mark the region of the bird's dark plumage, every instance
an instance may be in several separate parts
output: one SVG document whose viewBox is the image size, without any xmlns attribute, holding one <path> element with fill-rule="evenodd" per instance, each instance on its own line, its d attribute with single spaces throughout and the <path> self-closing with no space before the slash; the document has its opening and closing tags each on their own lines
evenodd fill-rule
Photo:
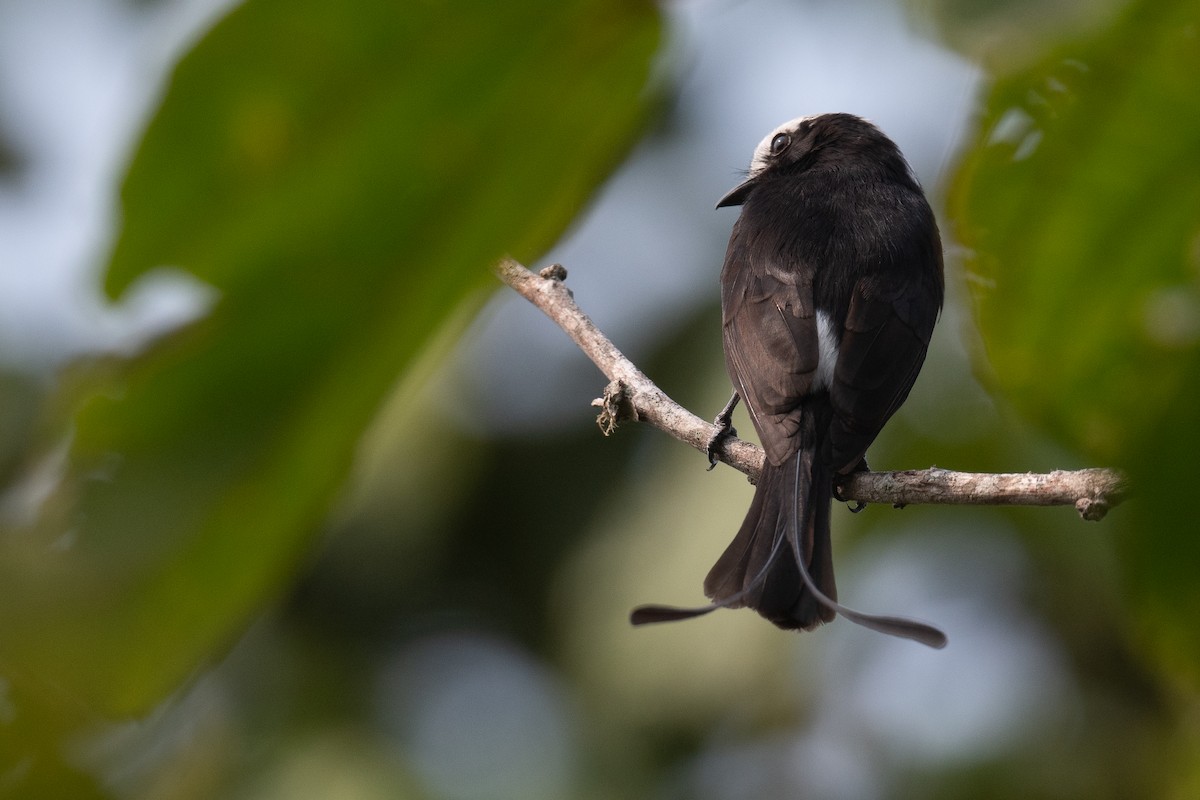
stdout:
<svg viewBox="0 0 1200 800">
<path fill-rule="evenodd" d="M 732 231 L 721 276 L 724 348 L 728 373 L 751 418 L 766 454 L 766 463 L 742 528 L 707 576 L 704 587 L 714 606 L 688 611 L 645 606 L 634 613 L 635 623 L 682 618 L 719 607 L 749 606 L 780 627 L 807 630 L 832 619 L 836 612 L 871 628 L 940 646 L 946 641 L 939 631 L 909 620 L 860 614 L 837 604 L 830 541 L 830 511 L 834 476 L 865 468 L 865 451 L 907 396 L 922 364 L 943 299 L 942 251 L 934 215 L 897 146 L 873 125 L 850 114 L 826 114 L 787 122 L 767 136 L 756 150 L 747 179 L 717 204 L 743 207 Z"/>
</svg>

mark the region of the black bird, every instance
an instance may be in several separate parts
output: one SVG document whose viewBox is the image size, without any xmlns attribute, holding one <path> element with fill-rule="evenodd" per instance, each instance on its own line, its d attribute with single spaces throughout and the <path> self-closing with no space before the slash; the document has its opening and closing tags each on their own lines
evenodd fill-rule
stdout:
<svg viewBox="0 0 1200 800">
<path fill-rule="evenodd" d="M 781 628 L 810 630 L 840 614 L 865 627 L 942 648 L 947 641 L 942 631 L 912 620 L 863 614 L 837 604 L 830 539 L 830 519 L 835 477 L 866 469 L 865 452 L 910 391 L 922 364 L 943 300 L 944 286 L 941 242 L 933 213 L 900 149 L 874 125 L 854 115 L 838 113 L 800 118 L 779 126 L 756 147 L 747 178 L 722 198 L 716 207 L 742 206 L 728 245 L 721 277 L 724 353 L 735 394 L 717 421 L 728 431 L 729 417 L 739 398 L 744 401 L 767 456 L 742 528 L 708 574 L 703 587 L 713 605 L 691 609 L 644 605 L 632 613 L 634 624 L 685 619 L 722 607 L 750 607 Z"/>
</svg>

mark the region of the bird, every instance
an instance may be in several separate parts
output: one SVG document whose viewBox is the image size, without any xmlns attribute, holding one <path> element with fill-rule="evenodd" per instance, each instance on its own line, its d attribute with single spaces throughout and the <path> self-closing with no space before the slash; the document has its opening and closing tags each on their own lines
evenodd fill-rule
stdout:
<svg viewBox="0 0 1200 800">
<path fill-rule="evenodd" d="M 840 616 L 870 629 L 940 648 L 948 642 L 944 633 L 929 624 L 902 617 L 867 614 L 838 604 L 829 527 L 836 479 L 867 468 L 866 451 L 909 394 L 921 368 L 944 300 L 943 252 L 936 219 L 920 185 L 897 145 L 874 124 L 851 113 L 830 113 L 796 118 L 772 130 L 755 149 L 746 178 L 720 199 L 717 208 L 741 206 L 732 230 L 720 276 L 724 356 L 734 393 L 716 421 L 721 429 L 709 447 L 710 467 L 718 440 L 731 432 L 731 414 L 739 400 L 744 403 L 766 456 L 744 523 L 703 581 L 710 604 L 696 609 L 647 604 L 632 611 L 634 625 L 688 619 L 721 608 L 749 607 L 782 629 L 809 631 Z"/>
</svg>

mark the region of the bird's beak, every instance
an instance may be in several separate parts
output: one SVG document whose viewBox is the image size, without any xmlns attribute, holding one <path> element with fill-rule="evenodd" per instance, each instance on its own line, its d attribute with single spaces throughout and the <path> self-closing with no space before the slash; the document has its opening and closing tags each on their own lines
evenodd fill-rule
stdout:
<svg viewBox="0 0 1200 800">
<path fill-rule="evenodd" d="M 718 208 L 742 205 L 756 184 L 756 176 L 751 176 L 728 192 L 720 199 L 716 205 L 717 210 Z"/>
</svg>

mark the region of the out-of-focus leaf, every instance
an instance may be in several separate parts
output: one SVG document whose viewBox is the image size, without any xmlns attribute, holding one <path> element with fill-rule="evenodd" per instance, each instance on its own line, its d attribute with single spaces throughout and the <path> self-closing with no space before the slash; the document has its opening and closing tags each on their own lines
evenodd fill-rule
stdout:
<svg viewBox="0 0 1200 800">
<path fill-rule="evenodd" d="M 42 381 L 30 375 L 0 367 L 0 419 L 0 485 L 4 485 L 17 477 L 35 437 L 34 432 L 40 407 L 44 400 L 45 388 Z"/>
<path fill-rule="evenodd" d="M 1129 467 L 1141 501 L 1116 513 L 1134 524 L 1122 543 L 1141 639 L 1180 675 L 1200 687 L 1200 598 L 1194 573 L 1200 561 L 1200 527 L 1187 499 L 1195 494 L 1194 461 L 1200 445 L 1196 399 L 1200 386 L 1200 97 L 1194 82 L 1200 73 L 1200 5 L 1193 0 L 1145 0 L 1134 5 L 1110 29 L 1086 42 L 1063 48 L 1034 67 L 998 81 L 991 91 L 980 133 L 959 174 L 952 201 L 962 240 L 970 247 L 969 271 L 994 384 L 1026 415 L 1059 440 L 1102 463 Z"/>
<path fill-rule="evenodd" d="M 1028 63 L 1052 44 L 1099 28 L 1110 22 L 1117 10 L 1125 4 L 1125 0 L 906 0 L 906 4 L 937 28 L 941 39 L 974 60 L 984 62 L 994 69 L 1009 70 Z"/>
<path fill-rule="evenodd" d="M 651 3 L 607 0 L 437 2 L 250 0 L 228 16 L 183 60 L 131 166 L 122 191 L 123 227 L 106 277 L 114 296 L 157 265 L 180 266 L 215 287 L 220 298 L 209 316 L 119 369 L 106 394 L 91 397 L 74 421 L 75 436 L 63 489 L 49 505 L 41 537 L 20 538 L 0 568 L 0 662 L 18 679 L 109 713 L 144 710 L 222 646 L 293 574 L 351 462 L 356 443 L 389 389 L 448 317 L 488 282 L 487 266 L 505 251 L 530 260 L 554 241 L 637 134 L 651 98 L 647 84 L 659 34 L 659 17 Z"/>
</svg>

